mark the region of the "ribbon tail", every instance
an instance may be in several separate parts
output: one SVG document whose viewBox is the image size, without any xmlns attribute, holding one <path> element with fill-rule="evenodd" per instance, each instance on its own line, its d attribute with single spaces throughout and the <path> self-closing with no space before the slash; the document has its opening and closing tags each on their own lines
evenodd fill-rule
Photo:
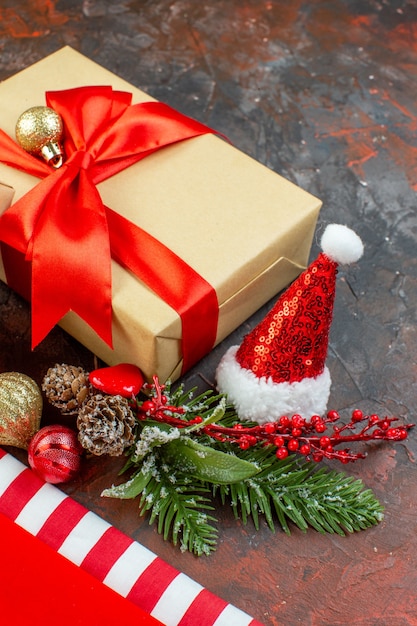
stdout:
<svg viewBox="0 0 417 626">
<path fill-rule="evenodd" d="M 82 307 L 78 307 L 71 298 L 65 299 L 62 294 L 70 290 L 63 284 L 61 294 L 53 290 L 54 285 L 48 284 L 48 281 L 32 283 L 31 309 L 32 313 L 32 340 L 31 344 L 32 350 L 41 343 L 50 332 L 63 318 L 68 312 L 73 311 L 91 327 L 104 342 L 112 349 L 112 308 L 107 306 L 107 302 L 101 302 L 101 293 L 97 292 L 98 300 L 92 299 L 87 311 Z M 36 262 L 32 267 L 33 275 L 38 275 Z M 45 308 L 45 300 L 46 296 L 49 305 Z M 61 297 L 55 299 L 55 293 Z"/>
<path fill-rule="evenodd" d="M 0 217 L 0 241 L 14 248 L 24 254 L 30 256 L 31 242 L 36 226 L 37 222 L 45 207 L 45 198 L 56 192 L 54 191 L 59 182 L 61 176 L 61 172 L 57 170 L 45 178 L 36 185 L 5 211 Z"/>
<path fill-rule="evenodd" d="M 87 179 L 85 172 L 81 171 L 76 184 L 65 181 L 47 201 L 49 205 L 38 221 L 32 248 L 32 347 L 38 345 L 67 312 L 72 311 L 82 319 L 112 348 L 111 268 L 109 239 L 106 219 L 102 204 L 96 189 Z M 80 207 L 79 198 L 83 199 Z"/>
<path fill-rule="evenodd" d="M 182 322 L 182 374 L 187 371 L 212 349 L 215 344 L 217 333 L 219 307 L 216 292 L 208 282 L 172 251 L 151 235 L 105 206 L 107 215 L 112 256 L 119 264 L 131 271 L 177 312 Z"/>
<path fill-rule="evenodd" d="M 4 163 L 9 166 L 21 170 L 39 178 L 43 178 L 50 173 L 50 168 L 46 163 L 27 153 L 10 137 L 2 130 L 0 128 L 0 162 Z"/>
</svg>

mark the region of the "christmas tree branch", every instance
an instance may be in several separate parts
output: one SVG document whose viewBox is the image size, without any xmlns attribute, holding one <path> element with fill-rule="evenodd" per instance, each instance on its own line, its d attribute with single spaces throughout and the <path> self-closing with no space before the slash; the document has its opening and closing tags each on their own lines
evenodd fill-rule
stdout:
<svg viewBox="0 0 417 626">
<path fill-rule="evenodd" d="M 126 499 L 138 498 L 139 514 L 147 516 L 164 538 L 197 555 L 209 555 L 216 547 L 218 534 L 214 512 L 216 496 L 224 504 L 229 503 L 235 516 L 245 524 L 251 521 L 258 530 L 263 518 L 272 532 L 277 524 L 288 534 L 292 524 L 305 532 L 310 526 L 320 532 L 343 534 L 367 528 L 378 523 L 383 518 L 383 509 L 373 493 L 358 480 L 317 463 L 323 459 L 338 460 L 343 464 L 365 458 L 365 451 L 350 449 L 355 444 L 386 441 L 404 442 L 413 424 L 399 425 L 397 419 L 364 414 L 358 410 L 353 411 L 348 422 L 343 424 L 337 411 L 330 411 L 324 416 L 314 415 L 306 419 L 297 414 L 262 424 L 241 422 L 225 396 L 209 391 L 196 396 L 181 385 L 174 390 L 169 383 L 162 386 L 157 377 L 133 395 L 107 394 L 102 387 L 100 395 L 87 385 L 85 372 L 59 365 L 46 377 L 48 397 L 62 409 L 63 395 L 67 399 L 69 389 L 80 388 L 85 392 L 78 410 L 77 426 L 87 450 L 94 454 L 108 453 L 108 442 L 114 442 L 114 456 L 125 452 L 126 462 L 120 474 L 127 475 L 126 481 L 103 491 L 102 496 Z M 100 376 L 94 375 L 94 385 L 100 385 Z M 71 410 L 76 399 L 70 396 Z M 123 446 L 119 443 L 122 432 Z"/>
</svg>

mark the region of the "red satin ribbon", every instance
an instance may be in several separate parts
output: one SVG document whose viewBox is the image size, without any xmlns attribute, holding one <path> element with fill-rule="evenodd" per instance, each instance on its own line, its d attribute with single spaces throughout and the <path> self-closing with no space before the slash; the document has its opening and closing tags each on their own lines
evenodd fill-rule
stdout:
<svg viewBox="0 0 417 626">
<path fill-rule="evenodd" d="M 36 346 L 68 311 L 72 310 L 91 326 L 108 345 L 112 346 L 111 257 L 133 272 L 172 307 L 180 315 L 182 322 L 183 373 L 213 348 L 217 334 L 218 304 L 216 293 L 209 283 L 163 244 L 134 224 L 103 205 L 95 185 L 165 146 L 214 131 L 161 103 L 153 102 L 131 105 L 131 94 L 99 86 L 46 93 L 46 103 L 62 116 L 65 129 L 64 147 L 66 159 L 61 169 L 53 170 L 45 163 L 23 151 L 13 140 L 0 130 L 0 161 L 43 179 L 36 186 L 7 210 L 0 218 L 0 240 L 4 242 L 3 257 L 8 284 L 26 297 L 25 267 L 31 265 L 32 347 Z"/>
</svg>

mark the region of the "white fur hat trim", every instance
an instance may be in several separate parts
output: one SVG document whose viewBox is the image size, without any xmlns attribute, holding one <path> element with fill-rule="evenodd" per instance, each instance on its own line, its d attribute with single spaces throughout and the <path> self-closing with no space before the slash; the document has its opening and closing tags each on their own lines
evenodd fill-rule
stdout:
<svg viewBox="0 0 417 626">
<path fill-rule="evenodd" d="M 308 419 L 314 414 L 322 415 L 326 412 L 331 384 L 331 379 L 329 370 L 326 366 L 323 373 L 315 378 L 306 378 L 301 381 L 276 383 L 270 378 L 263 377 L 259 378 L 250 370 L 242 367 L 236 360 L 235 355 L 240 346 L 232 346 L 227 351 L 219 363 L 216 373 L 218 391 L 227 394 L 228 400 L 234 405 L 240 420 L 255 421 L 261 424 L 271 421 L 276 421 L 282 416 L 286 415 L 290 417 L 295 414 L 299 414 Z"/>
</svg>

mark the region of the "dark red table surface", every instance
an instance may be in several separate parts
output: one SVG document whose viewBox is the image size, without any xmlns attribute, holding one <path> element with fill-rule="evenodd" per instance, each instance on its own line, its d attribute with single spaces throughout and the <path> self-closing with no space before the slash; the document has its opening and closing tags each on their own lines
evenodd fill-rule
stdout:
<svg viewBox="0 0 417 626">
<path fill-rule="evenodd" d="M 2 0 L 0 7 L 0 80 L 7 77 L 67 44 L 159 99 L 225 133 L 236 146 L 323 200 L 319 226 L 334 221 L 352 225 L 366 243 L 365 257 L 354 267 L 340 272 L 328 359 L 333 381 L 330 407 L 347 413 L 354 408 L 416 420 L 417 288 L 417 2 L 413 0 L 326 0 L 296 1 L 223 0 L 208 2 L 153 0 L 60 0 Z M 203 585 L 270 626 L 323 625 L 409 626 L 417 624 L 417 431 L 412 431 L 407 442 L 391 446 L 369 446 L 367 459 L 345 467 L 349 474 L 362 478 L 385 506 L 385 520 L 370 530 L 343 537 L 294 530 L 289 538 L 280 529 L 273 535 L 263 523 L 259 532 L 234 520 L 231 510 L 218 508 L 220 540 L 216 554 L 204 559 L 181 553 L 137 515 L 137 502 L 100 499 L 101 490 L 111 484 L 122 461 L 106 459 L 89 461 L 78 479 L 63 490 Z M 59 361 L 94 368 L 94 356 L 58 327 L 31 353 L 29 307 L 5 286 L 0 286 L 0 371 L 20 370 L 40 382 L 48 367 Z M 204 386 L 203 377 L 213 382 L 216 365 L 227 347 L 237 342 L 270 309 L 268 304 L 222 343 L 183 379 L 187 386 Z M 44 423 L 57 419 L 52 409 L 45 407 Z M 25 453 L 9 447 L 9 451 L 25 461 Z M 312 259 L 319 249 L 314 242 Z"/>
</svg>

